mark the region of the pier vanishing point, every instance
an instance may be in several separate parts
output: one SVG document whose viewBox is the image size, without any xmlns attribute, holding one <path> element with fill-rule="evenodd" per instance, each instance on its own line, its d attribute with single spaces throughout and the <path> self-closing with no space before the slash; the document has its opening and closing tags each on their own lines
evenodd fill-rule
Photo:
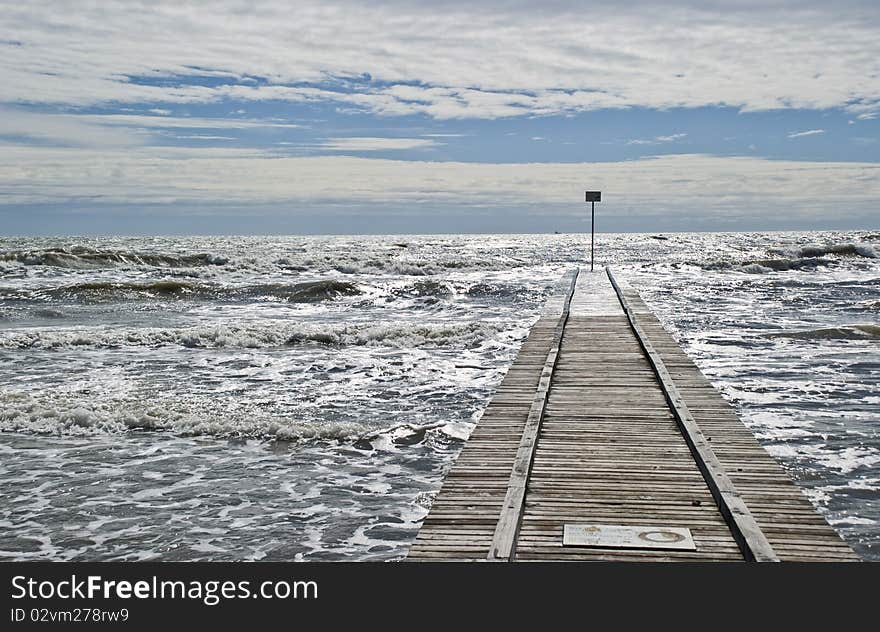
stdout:
<svg viewBox="0 0 880 632">
<path fill-rule="evenodd" d="M 608 272 L 572 271 L 563 278 L 446 478 L 407 557 L 416 561 L 855 561 L 859 559 L 748 430 L 731 407 L 671 337 L 635 291 Z"/>
</svg>

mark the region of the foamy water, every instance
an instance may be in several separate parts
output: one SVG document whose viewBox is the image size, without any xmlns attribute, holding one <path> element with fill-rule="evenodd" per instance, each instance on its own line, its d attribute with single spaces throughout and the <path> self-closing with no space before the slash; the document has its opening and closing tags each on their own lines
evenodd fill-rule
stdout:
<svg viewBox="0 0 880 632">
<path fill-rule="evenodd" d="M 590 245 L 582 235 L 480 236 L 303 238 L 1 238 L 0 253 L 0 557 L 11 559 L 382 559 L 403 557 L 448 469 L 562 272 L 586 261 Z M 880 394 L 880 236 L 867 232 L 835 233 L 599 235 L 601 259 L 634 285 L 761 440 L 799 482 L 819 509 L 864 557 L 880 560 Z"/>
</svg>

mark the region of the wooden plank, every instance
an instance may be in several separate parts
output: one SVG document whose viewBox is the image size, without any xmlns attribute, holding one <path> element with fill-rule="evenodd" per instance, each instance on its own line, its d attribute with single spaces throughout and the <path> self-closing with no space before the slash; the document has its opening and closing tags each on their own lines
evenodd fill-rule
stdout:
<svg viewBox="0 0 880 632">
<path fill-rule="evenodd" d="M 553 337 L 550 348 L 545 359 L 538 387 L 534 395 L 518 448 L 501 511 L 487 559 L 491 561 L 512 561 L 515 555 L 516 543 L 520 527 L 527 484 L 531 470 L 554 370 L 556 366 L 563 335 L 569 316 L 571 300 L 575 290 L 579 272 L 575 269 Z"/>
<path fill-rule="evenodd" d="M 666 369 L 665 373 L 742 502 L 780 560 L 800 561 L 845 561 L 858 559 L 745 427 L 728 404 L 671 337 L 634 290 L 622 284 L 613 285 L 610 275 L 583 273 L 573 280 L 563 278 L 443 483 L 406 559 L 431 561 L 506 559 L 510 560 L 627 561 L 741 561 L 746 557 L 679 427 L 673 406 L 622 304 L 627 304 L 643 335 Z M 583 547 L 563 547 L 564 524 L 680 526 L 690 529 L 697 551 L 593 550 Z M 496 549 L 499 528 L 510 534 L 502 547 Z M 547 366 L 555 347 L 557 352 L 548 378 Z M 544 393 L 540 418 L 535 404 Z M 510 511 L 520 505 L 520 518 Z M 560 329 L 563 310 L 569 315 Z"/>
<path fill-rule="evenodd" d="M 483 414 L 448 475 L 408 554 L 407 560 L 443 561 L 448 560 L 485 560 L 489 552 L 494 531 L 506 492 L 513 463 L 531 403 L 531 397 L 520 397 L 520 401 L 502 403 L 497 394 Z M 555 328 L 562 310 L 571 279 L 567 276 L 560 280 L 554 293 L 548 301 L 541 316 L 532 329 L 497 391 L 533 394 L 539 381 Z M 462 541 L 478 545 L 469 547 L 466 552 L 437 551 L 433 536 L 437 533 L 451 534 L 460 533 Z M 483 499 L 491 499 L 495 504 L 474 504 L 472 497 L 476 492 Z M 446 497 L 463 496 L 462 500 L 447 502 Z"/>
<path fill-rule="evenodd" d="M 731 529 L 747 560 L 761 562 L 778 562 L 779 558 L 752 515 L 691 413 L 685 401 L 671 377 L 662 358 L 642 328 L 633 310 L 609 268 L 607 274 L 626 314 L 630 324 L 658 379 L 668 404 L 676 419 L 688 446 L 705 478 L 715 500 Z"/>
<path fill-rule="evenodd" d="M 653 371 L 639 346 L 606 273 L 582 274 L 573 303 L 530 481 L 516 560 L 569 560 L 612 559 L 616 561 L 669 560 L 668 551 L 630 550 L 599 554 L 580 547 L 563 549 L 561 539 L 566 524 L 682 526 L 690 529 L 698 550 L 673 559 L 742 560 L 742 556 L 677 428 Z M 605 384 L 606 376 L 615 376 L 614 385 Z"/>
</svg>

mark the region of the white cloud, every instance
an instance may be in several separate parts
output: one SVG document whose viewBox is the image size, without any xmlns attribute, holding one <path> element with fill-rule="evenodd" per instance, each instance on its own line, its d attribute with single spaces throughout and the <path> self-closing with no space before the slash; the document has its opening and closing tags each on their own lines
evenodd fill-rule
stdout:
<svg viewBox="0 0 880 632">
<path fill-rule="evenodd" d="M 678 155 L 619 162 L 504 164 L 383 160 L 345 156 L 289 157 L 251 150 L 142 147 L 104 151 L 0 145 L 0 198 L 7 204 L 52 204 L 61 210 L 74 203 L 126 205 L 194 203 L 208 209 L 236 203 L 244 209 L 269 205 L 285 213 L 320 206 L 330 213 L 336 204 L 356 205 L 364 213 L 391 205 L 452 205 L 464 208 L 479 206 L 520 206 L 538 214 L 545 211 L 581 213 L 585 182 L 603 191 L 603 211 L 613 213 L 625 208 L 640 214 L 678 213 L 721 218 L 762 217 L 772 210 L 783 210 L 790 220 L 818 216 L 828 208 L 844 206 L 852 212 L 876 212 L 880 191 L 880 165 L 868 163 L 798 162 L 744 157 L 726 158 L 697 155 Z"/>
<path fill-rule="evenodd" d="M 330 138 L 318 144 L 320 148 L 333 151 L 376 151 L 422 149 L 430 148 L 440 144 L 433 140 L 422 138 L 397 138 L 375 137 L 343 137 L 341 138 Z"/>
<path fill-rule="evenodd" d="M 85 106 L 98 103 L 187 103 L 236 99 L 245 100 L 332 101 L 385 115 L 422 113 L 439 119 L 516 116 L 623 107 L 669 108 L 726 105 L 747 109 L 847 107 L 857 114 L 880 110 L 880 38 L 876 8 L 869 3 L 840 1 L 829 7 L 817 2 L 732 3 L 702 8 L 699 2 L 664 3 L 550 2 L 537 11 L 529 3 L 501 2 L 385 3 L 301 0 L 294 5 L 282 0 L 265 1 L 245 7 L 235 0 L 212 2 L 105 2 L 66 8 L 48 0 L 0 1 L 0 81 L 4 101 Z M 319 89 L 302 85 L 336 77 L 346 81 Z M 173 78 L 158 85 L 148 85 L 131 77 Z M 194 74 L 212 78 L 210 85 L 197 85 L 185 78 Z M 367 72 L 372 81 L 359 80 Z"/>
<path fill-rule="evenodd" d="M 159 133 L 162 129 L 173 130 L 190 129 L 227 130 L 266 128 L 301 128 L 299 125 L 268 120 L 131 115 L 116 114 L 111 115 L 54 114 L 29 112 L 18 108 L 0 107 L 0 136 L 21 138 L 55 144 L 91 147 L 111 147 L 142 145 L 149 141 L 151 135 Z M 203 135 L 176 136 L 180 138 L 228 138 L 223 135 Z"/>
<path fill-rule="evenodd" d="M 819 135 L 826 133 L 824 129 L 813 129 L 809 130 L 789 133 L 787 136 L 790 140 L 791 139 L 808 136 Z"/>
<path fill-rule="evenodd" d="M 673 142 L 680 140 L 686 137 L 687 133 L 676 133 L 676 134 L 656 136 L 649 139 L 634 139 L 627 141 L 627 145 L 650 145 Z"/>
<path fill-rule="evenodd" d="M 136 128 L 191 128 L 214 129 L 292 128 L 301 128 L 301 125 L 270 120 L 225 118 L 183 117 L 132 115 L 114 114 L 112 115 L 55 115 L 72 120 L 109 126 L 122 126 Z"/>
<path fill-rule="evenodd" d="M 659 136 L 655 138 L 659 142 L 673 142 L 681 139 L 686 137 L 688 135 L 685 133 L 679 133 L 675 134 L 663 136 Z"/>
<path fill-rule="evenodd" d="M 131 129 L 110 128 L 98 125 L 87 119 L 74 116 L 58 115 L 28 112 L 17 109 L 0 107 L 0 137 L 10 137 L 23 138 L 27 140 L 57 144 L 96 147 L 120 147 L 144 144 L 148 140 Z"/>
<path fill-rule="evenodd" d="M 175 135 L 175 138 L 183 140 L 234 140 L 234 137 L 213 135 L 197 134 L 189 134 L 185 135 Z"/>
</svg>

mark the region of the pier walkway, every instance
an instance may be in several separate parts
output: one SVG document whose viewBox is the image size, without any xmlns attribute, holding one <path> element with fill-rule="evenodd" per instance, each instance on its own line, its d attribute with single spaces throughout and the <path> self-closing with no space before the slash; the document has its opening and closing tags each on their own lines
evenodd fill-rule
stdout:
<svg viewBox="0 0 880 632">
<path fill-rule="evenodd" d="M 407 557 L 414 561 L 588 561 L 854 561 L 859 559 L 826 522 L 662 326 L 635 291 L 606 272 L 572 271 L 562 280 L 449 473 Z"/>
</svg>

